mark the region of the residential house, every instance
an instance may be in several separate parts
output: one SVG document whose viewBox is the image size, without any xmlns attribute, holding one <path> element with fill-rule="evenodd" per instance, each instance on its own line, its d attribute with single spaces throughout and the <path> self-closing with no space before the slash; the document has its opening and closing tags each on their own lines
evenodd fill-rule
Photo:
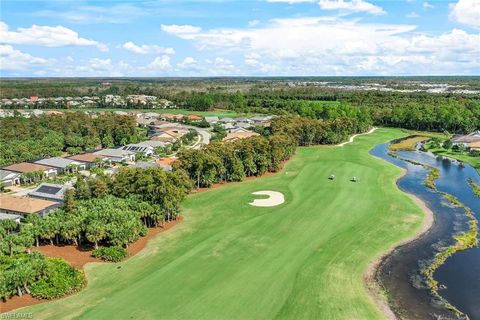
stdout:
<svg viewBox="0 0 480 320">
<path fill-rule="evenodd" d="M 1 184 L 2 182 L 4 186 L 8 187 L 20 184 L 20 173 L 15 172 L 6 170 L 0 169 L 0 178 Z"/>
<path fill-rule="evenodd" d="M 159 114 L 154 112 L 143 113 L 143 118 L 151 120 L 156 120 L 159 116 Z"/>
<path fill-rule="evenodd" d="M 187 117 L 187 119 L 193 122 L 198 122 L 203 120 L 203 117 L 198 115 L 193 114 L 189 114 Z"/>
<path fill-rule="evenodd" d="M 159 115 L 159 119 L 166 121 L 175 121 L 182 120 L 184 116 L 185 115 L 179 114 L 171 114 L 165 113 L 167 114 L 161 114 Z"/>
<path fill-rule="evenodd" d="M 236 123 L 242 122 L 246 123 L 250 123 L 254 122 L 250 119 L 245 117 L 238 117 L 240 118 L 236 118 L 234 119 Z"/>
<path fill-rule="evenodd" d="M 236 121 L 232 118 L 226 117 L 218 120 L 220 121 L 218 122 L 227 123 L 232 123 L 232 124 Z"/>
<path fill-rule="evenodd" d="M 163 158 L 156 160 L 156 163 L 166 171 L 171 171 L 172 169 L 172 164 L 178 159 L 174 157 L 170 157 L 168 158 Z"/>
<path fill-rule="evenodd" d="M 70 173 L 75 172 L 79 170 L 86 170 L 86 164 L 72 159 L 57 157 L 48 158 L 39 160 L 34 162 L 34 163 L 48 166 L 56 169 L 57 174 Z"/>
<path fill-rule="evenodd" d="M 205 119 L 205 121 L 209 123 L 211 125 L 213 125 L 217 123 L 218 121 L 219 123 L 219 117 L 215 116 L 206 116 Z"/>
<path fill-rule="evenodd" d="M 43 172 L 44 177 L 53 177 L 57 175 L 57 170 L 51 167 L 39 164 L 33 163 L 25 162 L 21 163 L 10 165 L 3 168 L 5 170 L 16 172 L 20 174 L 20 180 L 27 183 L 35 181 L 35 177 L 31 177 L 30 175 L 35 172 Z"/>
<path fill-rule="evenodd" d="M 160 167 L 160 165 L 155 162 L 138 162 L 135 164 L 129 165 L 128 168 L 138 168 L 145 169 L 153 167 Z"/>
<path fill-rule="evenodd" d="M 160 147 L 164 147 L 169 143 L 161 142 L 163 141 L 158 141 L 148 140 L 150 141 L 145 141 L 135 144 L 130 144 L 123 147 L 121 149 L 131 151 L 135 153 L 141 152 L 145 154 L 147 156 L 152 156 L 155 152 L 155 148 Z"/>
<path fill-rule="evenodd" d="M 60 207 L 61 203 L 55 201 L 51 201 L 27 197 L 23 197 L 7 195 L 3 195 L 5 196 L 0 196 L 0 214 L 15 215 L 25 216 L 29 214 L 38 214 L 43 217 L 47 215 L 51 211 L 56 209 Z"/>
<path fill-rule="evenodd" d="M 229 122 L 225 123 L 222 123 L 221 125 L 223 128 L 224 129 L 230 132 L 232 130 L 236 128 L 236 127 L 233 123 Z"/>
<path fill-rule="evenodd" d="M 135 152 L 121 149 L 122 148 L 116 149 L 112 149 L 106 148 L 108 149 L 102 149 L 94 152 L 94 154 L 100 155 L 108 159 L 113 162 L 126 162 L 135 161 Z"/>
<path fill-rule="evenodd" d="M 33 198 L 46 200 L 59 202 L 63 202 L 65 193 L 71 186 L 58 184 L 42 183 L 37 188 L 32 191 L 28 193 L 28 196 Z"/>
<path fill-rule="evenodd" d="M 74 160 L 85 164 L 86 169 L 89 169 L 98 165 L 99 164 L 103 164 L 111 162 L 105 157 L 101 155 L 92 153 L 85 153 L 83 154 L 79 154 L 68 157 L 66 158 L 69 159 Z"/>
<path fill-rule="evenodd" d="M 232 142 L 236 141 L 240 139 L 251 138 L 249 137 L 259 136 L 260 134 L 250 131 L 246 131 L 248 132 L 240 132 L 230 133 L 226 135 L 227 136 L 223 138 L 222 141 L 227 142 Z"/>
<path fill-rule="evenodd" d="M 250 122 L 236 122 L 235 125 L 235 127 L 240 128 L 248 128 L 252 127 L 252 123 Z"/>
<path fill-rule="evenodd" d="M 188 133 L 188 130 L 186 129 L 175 127 L 168 127 L 164 128 L 159 128 L 151 139 L 151 140 L 155 141 L 159 141 L 169 143 L 173 143 Z"/>
<path fill-rule="evenodd" d="M 480 141 L 476 141 L 476 142 L 471 143 L 470 142 L 468 146 L 469 150 L 476 150 L 480 151 Z"/>
<path fill-rule="evenodd" d="M 471 143 L 479 142 L 480 140 L 480 129 L 469 134 L 456 136 L 452 139 L 452 144 L 455 145 L 462 146 L 466 148 L 468 148 Z"/>
</svg>

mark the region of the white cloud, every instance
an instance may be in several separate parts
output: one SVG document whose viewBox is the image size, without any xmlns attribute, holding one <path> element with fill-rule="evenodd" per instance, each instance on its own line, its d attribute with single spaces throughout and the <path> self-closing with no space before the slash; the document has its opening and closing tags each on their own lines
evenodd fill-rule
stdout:
<svg viewBox="0 0 480 320">
<path fill-rule="evenodd" d="M 173 48 L 165 48 L 160 46 L 154 45 L 137 45 L 130 41 L 123 44 L 122 47 L 123 48 L 132 52 L 139 54 L 147 54 L 151 53 L 162 54 L 166 54 L 173 55 L 175 52 Z"/>
<path fill-rule="evenodd" d="M 311 3 L 316 1 L 314 0 L 267 0 L 267 2 L 274 3 L 286 3 L 290 4 L 303 3 Z"/>
<path fill-rule="evenodd" d="M 414 11 L 411 12 L 405 16 L 408 18 L 419 18 L 420 16 Z"/>
<path fill-rule="evenodd" d="M 102 51 L 108 51 L 108 47 L 104 44 L 97 42 L 97 41 L 79 37 L 78 33 L 72 30 L 62 26 L 57 26 L 53 27 L 49 26 L 43 26 L 33 25 L 29 28 L 18 28 L 17 31 L 9 31 L 8 25 L 5 23 L 0 21 L 0 38 L 2 43 L 17 44 L 24 44 L 37 45 L 49 47 L 74 46 L 95 46 Z"/>
<path fill-rule="evenodd" d="M 198 66 L 198 62 L 192 57 L 186 57 L 183 61 L 177 64 L 177 67 L 181 69 L 188 69 L 197 68 Z"/>
<path fill-rule="evenodd" d="M 157 57 L 147 66 L 150 68 L 154 70 L 160 70 L 164 71 L 170 69 L 171 67 L 170 61 L 170 57 L 167 55 L 163 55 L 159 57 Z"/>
<path fill-rule="evenodd" d="M 39 66 L 47 64 L 52 61 L 47 59 L 35 57 L 29 54 L 20 51 L 14 48 L 10 45 L 0 45 L 0 70 L 24 70 L 34 68 L 35 66 Z"/>
<path fill-rule="evenodd" d="M 248 21 L 248 26 L 250 27 L 254 27 L 260 24 L 260 21 L 258 20 L 250 20 L 252 21 Z"/>
<path fill-rule="evenodd" d="M 460 0 L 456 3 L 451 5 L 451 11 L 449 17 L 453 20 L 465 25 L 468 26 L 480 29 L 480 1 L 476 0 Z"/>
<path fill-rule="evenodd" d="M 249 74 L 295 75 L 313 74 L 334 75 L 383 74 L 441 74 L 480 73 L 480 34 L 473 34 L 457 29 L 436 36 L 414 32 L 417 26 L 404 24 L 385 24 L 365 23 L 357 19 L 346 19 L 327 17 L 310 17 L 305 18 L 275 19 L 259 27 L 212 29 L 192 34 L 188 39 L 200 50 L 226 54 L 243 53 L 245 70 L 238 66 L 221 60 L 216 61 L 217 65 L 228 65 L 221 72 L 227 69 Z M 213 65 L 215 61 L 207 61 Z"/>
<path fill-rule="evenodd" d="M 433 5 L 428 2 L 424 2 L 423 5 L 423 6 L 425 9 L 429 9 L 434 8 L 434 5 Z"/>
<path fill-rule="evenodd" d="M 176 35 L 180 37 L 187 38 L 191 35 L 194 34 L 199 33 L 202 29 L 199 27 L 194 26 L 190 25 L 174 25 L 176 24 L 170 25 L 166 25 L 162 24 L 161 26 L 161 30 L 168 33 Z"/>
<path fill-rule="evenodd" d="M 350 12 L 364 12 L 369 13 L 375 15 L 379 15 L 387 13 L 382 8 L 371 3 L 363 0 L 353 0 L 349 1 L 343 0 L 320 0 L 318 4 L 319 4 L 321 9 L 326 10 L 338 10 Z"/>
<path fill-rule="evenodd" d="M 150 10 L 146 8 L 137 6 L 132 4 L 117 4 L 110 6 L 101 6 L 85 5 L 75 6 L 68 10 L 41 10 L 34 13 L 35 16 L 51 18 L 78 24 L 85 24 L 108 23 L 120 24 L 127 23 L 136 18 L 147 15 Z"/>
</svg>

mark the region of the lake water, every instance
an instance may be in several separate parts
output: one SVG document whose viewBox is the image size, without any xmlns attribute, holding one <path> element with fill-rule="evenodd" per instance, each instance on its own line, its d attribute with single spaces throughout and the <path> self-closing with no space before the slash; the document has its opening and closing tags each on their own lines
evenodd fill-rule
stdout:
<svg viewBox="0 0 480 320">
<path fill-rule="evenodd" d="M 422 185 L 428 172 L 424 168 L 388 155 L 388 144 L 381 144 L 372 149 L 371 154 L 390 162 L 407 170 L 407 174 L 398 181 L 399 188 L 406 192 L 411 193 L 422 199 L 434 213 L 435 219 L 433 226 L 427 233 L 413 242 L 398 248 L 382 262 L 377 272 L 377 280 L 386 288 L 390 302 L 395 313 L 410 319 L 426 319 L 439 317 L 450 318 L 456 318 L 431 296 L 420 279 L 420 268 L 428 262 L 439 249 L 453 243 L 452 236 L 456 233 L 468 229 L 467 220 L 464 209 L 453 207 L 438 193 Z M 480 319 L 480 248 L 475 248 L 459 252 L 448 259 L 436 272 L 434 278 L 445 288 L 438 292 L 451 303 L 468 315 L 470 319 Z M 467 178 L 471 178 L 480 185 L 480 177 L 477 171 L 469 165 L 461 166 L 454 160 L 441 159 L 432 154 L 419 151 L 398 152 L 399 157 L 412 160 L 438 168 L 440 172 L 440 178 L 435 182 L 438 190 L 449 193 L 457 198 L 461 202 L 472 209 L 477 219 L 480 220 L 480 200 L 473 192 L 467 182 Z"/>
</svg>

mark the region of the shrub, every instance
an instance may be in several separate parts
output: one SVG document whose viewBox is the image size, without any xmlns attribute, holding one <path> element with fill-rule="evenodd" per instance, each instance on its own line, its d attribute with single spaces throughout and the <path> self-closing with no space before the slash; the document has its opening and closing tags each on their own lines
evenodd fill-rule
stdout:
<svg viewBox="0 0 480 320">
<path fill-rule="evenodd" d="M 118 246 L 113 246 L 111 247 L 104 247 L 93 250 L 92 255 L 93 257 L 100 258 L 105 261 L 118 262 L 124 259 L 128 254 L 126 249 L 122 247 Z"/>
<path fill-rule="evenodd" d="M 39 280 L 31 285 L 31 293 L 33 297 L 44 299 L 51 299 L 61 297 L 66 295 L 78 291 L 86 284 L 86 280 L 84 274 L 81 270 L 74 268 L 61 258 L 49 258 L 46 262 L 46 268 L 44 276 Z"/>
</svg>

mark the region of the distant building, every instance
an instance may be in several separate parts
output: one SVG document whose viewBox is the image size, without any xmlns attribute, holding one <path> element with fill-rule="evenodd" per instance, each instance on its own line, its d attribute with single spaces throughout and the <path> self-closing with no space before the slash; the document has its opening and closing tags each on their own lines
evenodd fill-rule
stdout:
<svg viewBox="0 0 480 320">
<path fill-rule="evenodd" d="M 210 125 L 217 124 L 215 123 L 219 122 L 219 117 L 215 116 L 206 116 L 205 119 L 205 121 L 209 123 Z"/>
<path fill-rule="evenodd" d="M 475 142 L 469 144 L 469 149 L 472 150 L 476 150 L 480 151 L 480 141 Z"/>
<path fill-rule="evenodd" d="M 102 163 L 109 162 L 107 158 L 101 155 L 92 153 L 86 153 L 82 154 L 79 154 L 68 157 L 67 159 L 69 159 L 84 163 L 85 164 L 87 169 L 91 168 L 97 165 L 98 163 Z"/>
<path fill-rule="evenodd" d="M 171 171 L 172 169 L 172 164 L 178 159 L 174 157 L 170 157 L 168 158 L 163 158 L 156 160 L 156 163 L 166 171 Z"/>
<path fill-rule="evenodd" d="M 15 172 L 21 174 L 20 179 L 24 181 L 25 182 L 31 182 L 32 180 L 28 178 L 25 178 L 24 174 L 41 171 L 44 175 L 46 177 L 53 177 L 57 175 L 57 170 L 54 168 L 47 166 L 39 164 L 24 162 L 7 166 L 2 169 Z"/>
<path fill-rule="evenodd" d="M 38 199 L 26 197 L 13 196 L 9 195 L 0 196 L 0 214 L 10 214 L 23 216 L 35 213 L 45 217 L 49 212 L 60 207 L 62 205 L 58 202 Z"/>
<path fill-rule="evenodd" d="M 130 144 L 123 147 L 121 148 L 124 150 L 131 151 L 135 153 L 139 153 L 140 152 L 146 155 L 147 156 L 152 156 L 155 152 L 155 148 L 160 147 L 164 147 L 168 144 L 167 143 L 160 141 L 155 141 L 149 140 L 151 141 L 146 141 L 135 144 Z"/>
<path fill-rule="evenodd" d="M 198 115 L 193 114 L 189 114 L 188 116 L 187 114 L 187 119 L 193 122 L 202 121 L 203 119 L 203 117 Z"/>
<path fill-rule="evenodd" d="M 126 162 L 135 161 L 135 152 L 119 149 L 100 149 L 102 150 L 95 151 L 94 154 L 100 155 L 108 159 L 113 162 Z"/>
<path fill-rule="evenodd" d="M 480 129 L 469 134 L 456 136 L 452 139 L 452 145 L 462 146 L 468 149 L 470 144 L 480 142 Z"/>
<path fill-rule="evenodd" d="M 20 184 L 20 173 L 6 170 L 0 169 L 0 181 L 7 187 Z"/>
<path fill-rule="evenodd" d="M 55 168 L 58 174 L 75 172 L 79 170 L 86 170 L 86 164 L 72 159 L 57 157 L 48 158 L 39 160 L 33 163 L 44 165 Z"/>
<path fill-rule="evenodd" d="M 249 137 L 259 136 L 260 134 L 250 131 L 246 131 L 248 132 L 238 132 L 226 134 L 228 135 L 222 139 L 222 141 L 227 142 L 232 142 L 236 141 L 240 139 L 251 138 Z"/>
<path fill-rule="evenodd" d="M 63 202 L 65 192 L 69 187 L 65 185 L 45 183 L 41 183 L 37 188 L 32 191 L 28 193 L 28 196 L 34 198 L 39 199 L 59 202 Z"/>
<path fill-rule="evenodd" d="M 144 169 L 154 167 L 160 167 L 160 165 L 155 162 L 138 162 L 135 164 L 129 165 L 128 168 L 140 168 Z"/>
</svg>

